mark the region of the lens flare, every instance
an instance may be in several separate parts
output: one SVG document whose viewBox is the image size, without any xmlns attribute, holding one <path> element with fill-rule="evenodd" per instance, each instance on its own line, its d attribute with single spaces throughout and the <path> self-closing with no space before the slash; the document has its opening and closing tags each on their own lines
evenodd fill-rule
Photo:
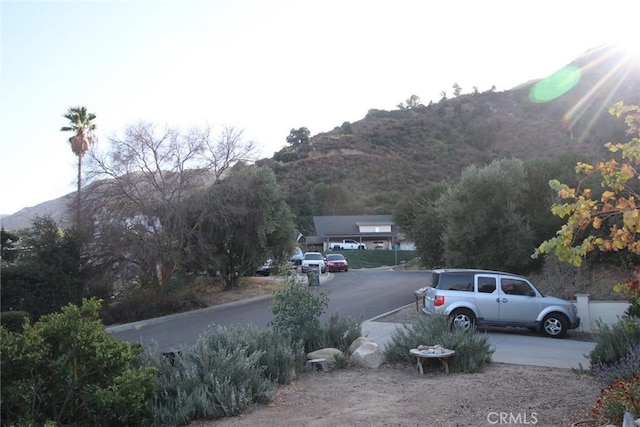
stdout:
<svg viewBox="0 0 640 427">
<path fill-rule="evenodd" d="M 580 80 L 581 76 L 581 72 L 579 68 L 573 66 L 569 66 L 561 69 L 554 73 L 550 76 L 535 83 L 530 92 L 529 97 L 532 102 L 537 103 L 542 103 L 551 101 L 561 96 L 573 88 Z"/>
</svg>

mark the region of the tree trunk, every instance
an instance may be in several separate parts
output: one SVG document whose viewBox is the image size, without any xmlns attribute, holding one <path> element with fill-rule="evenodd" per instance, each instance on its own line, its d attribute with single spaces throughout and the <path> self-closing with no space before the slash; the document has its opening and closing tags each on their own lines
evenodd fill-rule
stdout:
<svg viewBox="0 0 640 427">
<path fill-rule="evenodd" d="M 80 153 L 78 156 L 78 170 L 77 183 L 76 206 L 76 227 L 79 232 L 81 225 L 81 180 L 82 160 L 82 156 Z"/>
</svg>

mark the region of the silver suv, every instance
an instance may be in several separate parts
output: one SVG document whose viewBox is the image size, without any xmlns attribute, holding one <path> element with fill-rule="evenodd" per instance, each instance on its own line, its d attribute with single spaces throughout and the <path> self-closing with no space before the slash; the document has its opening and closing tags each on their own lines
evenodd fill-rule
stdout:
<svg viewBox="0 0 640 427">
<path fill-rule="evenodd" d="M 544 295 L 525 277 L 508 273 L 485 270 L 461 269 L 437 269 L 432 272 L 432 282 L 425 295 L 423 312 L 427 315 L 443 314 L 451 317 L 454 326 L 461 329 L 466 329 L 476 326 L 499 326 L 522 327 L 544 332 L 547 336 L 558 338 L 563 337 L 569 329 L 579 328 L 580 322 L 575 305 L 566 300 Z"/>
</svg>

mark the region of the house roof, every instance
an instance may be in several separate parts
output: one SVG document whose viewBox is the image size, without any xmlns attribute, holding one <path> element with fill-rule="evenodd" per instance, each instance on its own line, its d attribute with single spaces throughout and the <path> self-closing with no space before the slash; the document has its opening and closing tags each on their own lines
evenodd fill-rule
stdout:
<svg viewBox="0 0 640 427">
<path fill-rule="evenodd" d="M 353 216 L 314 216 L 314 223 L 317 236 L 348 235 L 355 235 L 360 234 L 359 226 L 366 225 L 391 225 L 393 231 L 395 227 L 392 215 L 355 215 Z"/>
</svg>

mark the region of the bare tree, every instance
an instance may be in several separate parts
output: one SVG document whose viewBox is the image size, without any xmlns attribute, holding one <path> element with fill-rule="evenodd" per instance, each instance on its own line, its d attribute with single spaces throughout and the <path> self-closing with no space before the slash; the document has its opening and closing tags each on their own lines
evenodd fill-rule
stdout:
<svg viewBox="0 0 640 427">
<path fill-rule="evenodd" d="M 185 217 L 185 204 L 190 195 L 203 188 L 218 182 L 234 163 L 255 160 L 255 145 L 242 139 L 242 132 L 232 128 L 224 128 L 217 138 L 213 139 L 209 128 L 200 129 L 194 128 L 184 132 L 176 128 L 161 128 L 153 123 L 141 122 L 126 128 L 123 135 L 110 138 L 110 151 L 103 156 L 91 151 L 91 177 L 96 180 L 93 191 L 87 197 L 87 205 L 92 214 L 100 253 L 109 254 L 109 259 L 119 263 L 120 268 L 133 265 L 147 277 L 163 285 L 171 278 L 177 266 L 181 265 L 188 256 L 186 248 L 192 230 L 199 220 Z"/>
</svg>

